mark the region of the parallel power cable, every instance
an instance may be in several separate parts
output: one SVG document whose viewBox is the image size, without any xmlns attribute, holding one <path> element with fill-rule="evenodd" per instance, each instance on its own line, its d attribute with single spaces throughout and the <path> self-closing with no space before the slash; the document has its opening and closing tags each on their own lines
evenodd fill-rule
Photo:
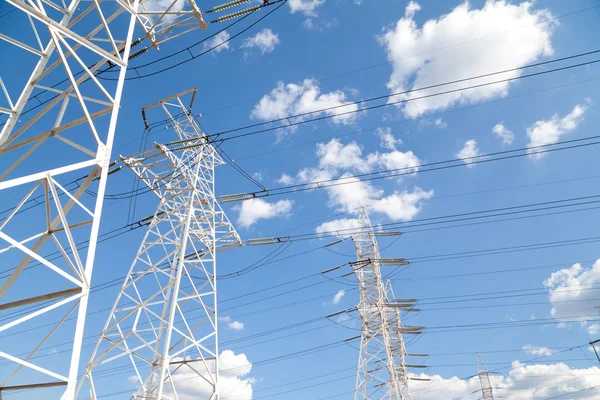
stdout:
<svg viewBox="0 0 600 400">
<path fill-rule="evenodd" d="M 546 21 L 545 20 L 528 25 L 498 32 L 484 36 L 471 39 L 466 41 L 460 42 L 434 49 L 402 57 L 401 59 L 408 59 L 444 50 L 480 40 L 503 33 L 529 26 L 533 26 Z M 382 62 L 337 74 L 321 78 L 318 78 L 318 81 L 323 82 L 360 72 L 391 64 L 391 61 L 387 60 Z M 257 97 L 250 99 L 223 106 L 203 113 L 203 115 L 207 115 L 225 110 L 245 104 L 258 100 L 263 96 Z M 563 18 L 584 12 L 599 7 L 600 5 L 596 5 L 584 8 L 550 18 L 553 20 L 559 20 Z"/>
<path fill-rule="evenodd" d="M 404 176 L 463 167 L 475 164 L 480 164 L 526 157 L 535 154 L 543 154 L 566 150 L 583 148 L 600 144 L 600 134 L 577 139 L 562 141 L 554 143 L 489 153 L 468 157 L 451 159 L 398 168 L 382 170 L 345 177 L 333 178 L 271 188 L 264 190 L 233 195 L 218 196 L 222 203 L 227 203 L 271 196 L 289 194 L 324 189 L 332 187 L 384 179 L 392 177 Z M 132 196 L 148 193 L 151 189 L 147 188 L 141 191 L 135 192 L 108 193 L 104 197 L 110 200 L 127 199 Z M 217 144 L 222 145 L 224 141 Z"/>
<path fill-rule="evenodd" d="M 523 79 L 571 69 L 598 63 L 600 59 L 580 63 L 499 80 L 430 94 L 393 101 L 389 98 L 408 95 L 407 94 L 455 84 L 468 81 L 545 65 L 579 57 L 600 53 L 600 49 L 588 52 L 519 67 L 480 75 L 408 90 L 374 97 L 302 113 L 292 115 L 263 122 L 248 125 L 223 131 L 210 135 L 215 140 L 228 140 L 245 137 L 304 124 L 353 114 L 379 108 L 402 104 L 425 99 L 459 92 Z M 273 124 L 277 122 L 286 122 L 287 124 L 222 138 L 220 136 L 256 127 Z M 355 109 L 357 110 L 331 113 L 332 111 L 349 106 L 359 106 L 365 103 L 387 99 L 387 103 Z M 331 114 L 295 122 L 289 120 L 304 117 L 313 114 L 317 114 L 327 112 Z"/>
<path fill-rule="evenodd" d="M 282 6 L 288 0 L 273 0 L 255 7 L 254 11 L 248 13 L 243 16 L 219 31 L 183 49 L 158 59 L 153 62 L 147 63 L 147 65 L 169 58 L 181 53 L 188 52 L 192 58 L 156 72 L 143 76 L 124 78 L 128 80 L 140 79 L 149 76 L 155 75 L 176 67 L 182 64 L 186 63 L 206 54 L 227 43 L 231 40 L 246 32 Z M 191 49 L 203 43 L 248 17 L 256 11 L 269 6 L 273 5 L 278 3 L 282 3 L 280 5 L 240 32 L 220 43 L 208 49 L 197 55 L 191 54 Z M 55 95 L 43 101 L 38 98 L 49 90 L 44 89 L 30 98 L 30 100 L 37 99 L 39 104 L 37 104 L 28 109 L 23 111 L 20 115 L 25 115 L 58 97 L 60 94 Z M 95 73 L 95 77 L 101 79 L 115 81 L 119 78 L 108 78 L 101 75 L 109 72 L 113 72 L 112 65 Z M 69 80 L 66 78 L 49 87 L 55 88 Z M 80 75 L 84 72 L 83 70 L 73 74 L 74 78 Z M 136 67 L 128 67 L 127 70 L 134 70 L 143 66 Z M 90 80 L 92 78 L 86 78 L 82 84 Z M 0 127 L 4 126 L 5 122 L 1 122 Z M 219 21 L 211 21 L 210 23 L 221 22 Z"/>
<path fill-rule="evenodd" d="M 565 241 L 559 241 L 547 243 L 526 245 L 484 250 L 482 251 L 468 252 L 467 255 L 482 255 L 503 253 L 509 251 L 520 251 L 551 247 L 598 242 L 598 237 L 590 237 Z M 586 203 L 567 204 L 563 203 L 584 199 L 582 198 L 572 198 L 532 204 L 507 207 L 503 209 L 501 214 L 489 215 L 488 217 L 501 215 L 520 214 L 527 212 L 536 212 L 543 210 L 577 206 Z M 448 222 L 441 220 L 459 215 L 464 218 L 456 218 L 450 221 L 472 220 L 474 218 L 483 218 L 480 214 L 499 210 L 478 211 L 441 217 L 433 217 L 411 221 L 409 227 L 424 225 L 443 224 Z M 145 226 L 151 221 L 148 217 L 139 221 L 112 230 L 100 235 L 99 243 L 122 235 Z M 318 240 L 328 236 L 324 232 L 319 234 L 302 234 L 284 237 L 281 242 L 308 240 Z M 264 261 L 259 261 L 239 271 L 227 274 L 224 278 L 230 278 L 246 271 L 255 269 L 282 260 L 272 260 Z M 410 258 L 411 262 L 422 262 L 437 261 L 445 255 L 441 255 L 424 257 Z M 361 229 L 343 230 L 328 232 L 329 236 L 336 236 L 340 234 L 351 235 L 361 232 Z M 385 228 L 407 227 L 406 223 L 385 223 Z M 11 273 L 12 269 L 0 270 L 0 279 L 5 278 Z M 60 251 L 45 255 L 54 259 L 61 257 Z M 323 248 L 330 244 L 326 244 L 307 251 L 303 251 L 300 255 Z M 87 247 L 87 241 L 78 243 L 78 249 Z M 454 257 L 464 257 L 465 253 L 455 253 Z M 31 269 L 40 263 L 32 263 L 26 269 Z M 530 210 L 523 210 L 524 207 L 538 207 Z M 547 205 L 547 207 L 539 207 L 540 205 Z M 65 249 L 70 252 L 70 248 Z"/>
<path fill-rule="evenodd" d="M 107 194 L 108 198 L 113 200 L 118 199 L 118 195 L 130 195 L 138 193 L 137 191 L 133 191 L 135 192 L 127 192 L 123 193 L 116 195 Z M 278 190 L 282 190 L 288 187 L 281 187 L 279 188 L 271 189 L 270 193 L 272 194 L 273 191 Z M 491 160 L 471 160 L 475 163 L 484 162 L 488 162 Z M 530 148 L 522 149 L 517 149 L 509 151 L 507 152 L 512 152 L 520 150 L 529 150 L 534 148 L 534 147 Z M 303 185 L 308 185 L 312 184 L 317 185 L 322 183 L 320 182 L 310 182 L 312 183 L 307 183 Z M 450 160 L 441 162 L 439 163 L 446 163 L 455 162 L 458 160 Z M 496 154 L 496 155 L 505 153 L 503 152 L 499 152 L 497 153 L 491 153 L 486 156 L 488 156 Z M 404 175 L 408 174 L 408 172 L 403 174 L 400 173 L 396 175 L 390 175 L 393 176 Z M 144 194 L 149 192 L 149 190 L 145 190 L 145 191 L 138 192 Z M 254 193 L 249 194 L 258 196 L 258 192 Z M 540 147 L 541 148 L 546 147 L 544 146 L 537 146 L 536 148 Z M 409 167 L 405 169 L 405 170 L 409 168 L 416 168 L 417 166 L 413 167 Z M 546 151 L 538 151 L 538 153 L 542 153 Z M 86 177 L 82 177 L 77 180 L 85 179 L 84 178 Z M 159 124 L 164 121 L 160 121 L 156 124 Z M 559 143 L 561 142 L 554 144 L 555 145 L 561 144 Z M 372 173 L 377 175 L 377 172 Z M 306 190 L 313 190 L 311 189 L 303 189 Z M 32 202 L 36 199 L 31 199 Z M 263 193 L 267 193 L 264 190 Z M 458 166 L 459 165 L 455 165 L 454 167 Z M 388 172 L 394 172 L 392 171 L 387 171 Z M 382 173 L 386 171 L 384 171 L 381 171 Z M 0 213 L 5 213 L 6 211 Z M 285 193 L 281 193 L 279 194 L 283 194 Z M 116 163 L 116 160 L 115 162 L 112 163 Z M 442 85 L 444 84 L 439 84 Z M 220 134 L 215 134 L 218 135 Z M 228 138 L 231 139 L 233 138 Z M 221 144 L 223 143 L 218 143 Z M 483 156 L 478 156 L 481 157 Z M 510 158 L 512 157 L 507 157 Z M 467 159 L 466 157 L 465 160 Z M 430 165 L 432 164 L 427 164 Z M 322 182 L 325 183 L 327 182 Z M 297 191 L 299 190 L 294 190 Z"/>
<path fill-rule="evenodd" d="M 191 48 L 197 46 L 201 41 L 187 48 L 166 56 L 161 59 L 167 59 L 177 54 L 188 52 L 190 58 L 153 72 L 145 74 L 140 74 L 136 71 L 144 66 L 132 67 L 133 70 L 137 72 L 138 76 L 124 78 L 127 80 L 135 80 L 142 79 L 157 75 L 178 67 L 206 54 L 236 38 L 248 31 L 278 10 L 288 1 L 286 0 L 273 0 L 265 4 L 257 6 L 257 10 L 269 6 L 280 3 L 278 6 L 245 28 L 218 44 L 196 55 L 191 53 Z M 119 78 L 110 78 L 103 76 L 99 79 L 117 81 Z M 254 11 L 242 17 L 243 19 L 254 13 Z M 154 61 L 145 65 L 149 65 L 154 64 Z M 220 21 L 215 20 L 210 23 L 219 22 Z M 225 28 L 218 33 L 220 33 L 228 28 Z M 208 38 L 203 40 L 204 41 L 208 40 Z M 212 36 L 218 35 L 217 33 Z"/>
</svg>

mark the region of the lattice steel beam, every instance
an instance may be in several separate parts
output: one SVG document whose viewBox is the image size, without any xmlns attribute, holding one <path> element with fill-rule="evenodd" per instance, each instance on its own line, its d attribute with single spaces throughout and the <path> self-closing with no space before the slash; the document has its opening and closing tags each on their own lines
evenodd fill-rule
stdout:
<svg viewBox="0 0 600 400">
<path fill-rule="evenodd" d="M 2 207 L 14 206 L 1 215 L 0 226 L 0 315 L 0 358 L 9 363 L 0 369 L 0 393 L 27 389 L 32 391 L 31 398 L 52 398 L 73 399 L 77 381 L 81 347 L 105 191 L 125 75 L 132 47 L 147 38 L 151 47 L 198 27 L 206 27 L 196 6 L 179 8 L 182 2 L 174 0 L 150 15 L 143 0 L 102 1 L 5 0 L 19 10 L 0 25 L 0 195 Z M 74 341 L 67 362 L 57 362 L 41 354 L 44 345 L 51 345 L 56 337 Z M 117 73 L 117 79 L 106 81 L 99 74 L 109 69 Z M 137 25 L 141 39 L 133 40 Z M 40 321 L 45 324 L 46 331 L 37 329 Z M 90 192 L 92 184 L 97 185 L 96 193 Z"/>
<path fill-rule="evenodd" d="M 413 304 L 406 304 L 407 300 L 397 301 L 394 297 L 390 282 L 382 280 L 381 267 L 387 263 L 380 256 L 376 235 L 371 225 L 366 208 L 362 206 L 359 216 L 360 233 L 352 236 L 357 254 L 357 262 L 351 264 L 359 285 L 360 302 L 356 309 L 362 321 L 362 329 L 356 386 L 354 400 L 379 399 L 402 400 L 411 399 L 408 388 L 408 367 L 405 360 L 407 355 L 403 338 L 404 334 L 420 334 L 422 327 L 409 327 L 402 324 L 400 313 L 401 309 L 411 308 Z M 395 264 L 401 263 L 405 265 L 406 261 L 402 259 L 393 259 Z"/>
<path fill-rule="evenodd" d="M 185 147 L 159 145 L 139 156 L 122 159 L 158 198 L 160 202 L 98 342 L 85 373 L 92 399 L 102 398 L 102 392 L 94 382 L 94 374 L 107 368 L 122 368 L 124 376 L 133 376 L 139 386 L 131 397 L 135 399 L 177 399 L 180 388 L 178 382 L 198 377 L 204 386 L 198 389 L 205 393 L 207 399 L 218 399 L 218 352 L 216 252 L 242 245 L 239 236 L 219 205 L 214 194 L 214 169 L 224 162 L 200 129 L 188 107 L 184 106 L 182 98 L 186 95 L 195 96 L 195 89 L 171 97 L 153 105 L 160 105 L 167 114 L 179 139 L 185 141 Z"/>
</svg>

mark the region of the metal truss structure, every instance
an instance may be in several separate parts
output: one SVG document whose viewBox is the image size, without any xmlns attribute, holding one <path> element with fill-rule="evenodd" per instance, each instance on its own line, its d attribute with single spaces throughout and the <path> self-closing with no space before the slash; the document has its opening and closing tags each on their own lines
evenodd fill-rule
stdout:
<svg viewBox="0 0 600 400">
<path fill-rule="evenodd" d="M 194 0 L 5 0 L 15 8 L 0 26 L 0 140 L 0 197 L 2 206 L 14 206 L 0 212 L 0 263 L 4 268 L 0 274 L 0 359 L 8 362 L 0 366 L 0 394 L 13 391 L 34 391 L 34 395 L 26 397 L 73 399 L 76 389 L 85 321 L 107 178 L 111 170 L 111 153 L 129 60 L 180 36 L 199 29 L 207 29 L 207 24 Z M 57 338 L 72 340 L 61 361 L 49 359 L 45 349 L 55 344 Z M 216 23 L 258 11 L 260 5 L 218 18 Z M 217 12 L 245 3 L 249 0 L 237 0 L 206 11 Z M 6 337 L 19 335 L 18 345 Z M 95 193 L 90 190 L 92 184 L 97 186 Z"/>
<path fill-rule="evenodd" d="M 381 399 L 400 400 L 410 399 L 408 384 L 409 378 L 407 370 L 411 366 L 406 364 L 406 356 L 411 355 L 406 352 L 403 334 L 421 334 L 422 327 L 403 326 L 400 311 L 414 311 L 414 299 L 395 299 L 390 282 L 382 279 L 381 266 L 400 266 L 409 264 L 405 259 L 381 259 L 376 234 L 370 222 L 366 208 L 362 206 L 359 217 L 360 234 L 351 236 L 357 252 L 357 261 L 351 264 L 359 284 L 360 304 L 356 307 L 362 322 L 362 327 L 356 386 L 354 400 Z M 388 236 L 390 232 L 381 234 Z M 423 367 L 417 364 L 413 367 Z"/>
<path fill-rule="evenodd" d="M 77 383 L 80 354 L 105 190 L 124 82 L 132 47 L 148 39 L 151 47 L 194 29 L 207 27 L 192 0 L 183 10 L 177 0 L 160 2 L 162 9 L 148 10 L 143 0 L 101 1 L 5 0 L 18 10 L 0 24 L 0 125 L 0 197 L 7 210 L 2 212 L 0 223 L 0 321 L 0 359 L 6 362 L 0 372 L 0 395 L 17 390 L 28 390 L 27 398 L 52 398 L 73 399 Z M 60 362 L 48 358 L 43 346 L 51 346 L 57 339 L 73 341 Z M 119 76 L 113 80 L 103 82 L 101 74 L 109 69 Z M 140 39 L 133 40 L 134 34 L 140 28 Z M 97 183 L 96 194 L 88 189 Z"/>
<path fill-rule="evenodd" d="M 194 88 L 163 100 L 144 109 L 144 115 L 149 108 L 159 105 L 164 109 L 180 139 L 167 145 L 157 144 L 154 149 L 122 160 L 160 200 L 154 217 L 150 220 L 145 236 L 100 337 L 85 373 L 92 400 L 103 397 L 94 379 L 96 375 L 108 370 L 120 370 L 124 376 L 133 377 L 139 386 L 131 398 L 138 399 L 178 399 L 182 391 L 176 382 L 194 379 L 198 390 L 206 394 L 206 399 L 218 399 L 218 353 L 216 252 L 242 245 L 240 237 L 220 207 L 214 194 L 214 171 L 216 166 L 224 163 L 216 150 L 204 135 L 190 111 L 196 89 Z M 183 98 L 188 94 L 192 97 L 189 108 L 184 106 Z"/>
<path fill-rule="evenodd" d="M 491 384 L 489 377 L 489 373 L 486 366 L 480 353 L 477 353 L 478 361 L 478 374 L 480 381 L 481 385 L 482 397 L 483 400 L 494 400 L 493 392 Z"/>
</svg>

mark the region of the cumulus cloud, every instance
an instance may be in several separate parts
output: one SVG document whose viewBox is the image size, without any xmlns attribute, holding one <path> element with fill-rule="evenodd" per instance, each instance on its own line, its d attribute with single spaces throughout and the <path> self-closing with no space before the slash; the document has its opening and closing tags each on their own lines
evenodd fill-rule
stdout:
<svg viewBox="0 0 600 400">
<path fill-rule="evenodd" d="M 558 142 L 564 134 L 576 129 L 578 125 L 582 120 L 587 107 L 585 104 L 580 105 L 576 105 L 569 114 L 561 118 L 555 113 L 550 120 L 538 120 L 527 129 L 527 134 L 529 138 L 528 148 L 551 144 Z M 533 158 L 538 159 L 542 158 L 546 154 L 542 153 L 536 153 L 536 149 L 530 149 L 529 152 Z"/>
<path fill-rule="evenodd" d="M 296 177 L 297 181 L 306 183 L 334 179 L 338 179 L 345 184 L 328 186 L 326 190 L 329 198 L 328 207 L 352 214 L 357 214 L 360 206 L 370 206 L 369 211 L 384 214 L 389 218 L 395 221 L 408 221 L 415 217 L 421 210 L 423 206 L 423 202 L 433 196 L 433 190 L 426 191 L 415 186 L 412 191 L 405 190 L 401 191 L 396 190 L 389 194 L 367 182 L 359 180 L 352 173 L 356 172 L 360 173 L 371 172 L 376 168 L 400 170 L 409 174 L 415 173 L 419 170 L 420 160 L 412 151 L 403 152 L 395 149 L 388 152 L 375 152 L 363 155 L 361 146 L 355 142 L 344 144 L 336 138 L 326 143 L 318 143 L 316 147 L 316 154 L 319 158 L 318 168 L 305 168 L 299 171 Z M 316 232 L 320 233 L 358 227 L 357 219 L 349 218 L 326 222 L 317 227 Z M 398 145 L 399 141 L 388 136 L 389 132 L 383 131 L 382 146 Z"/>
<path fill-rule="evenodd" d="M 443 129 L 447 127 L 447 123 L 440 118 L 436 118 L 434 121 L 434 125 L 439 128 Z"/>
<path fill-rule="evenodd" d="M 384 148 L 390 150 L 395 150 L 397 146 L 402 144 L 402 139 L 396 139 L 391 132 L 390 126 L 385 128 L 377 128 L 376 133 L 380 139 L 380 145 Z"/>
<path fill-rule="evenodd" d="M 334 18 L 331 20 L 327 20 L 311 18 L 306 18 L 302 25 L 302 26 L 309 31 L 317 31 L 321 32 L 331 28 L 337 27 L 339 24 L 338 18 Z"/>
<path fill-rule="evenodd" d="M 230 350 L 225 350 L 219 356 L 219 366 L 220 372 L 219 377 L 220 393 L 223 398 L 227 398 L 239 400 L 252 400 L 253 390 L 252 385 L 255 381 L 252 377 L 245 377 L 250 373 L 252 366 L 245 354 L 236 354 Z M 212 388 L 206 380 L 198 376 L 189 366 L 184 364 L 177 371 L 173 373 L 173 379 L 179 400 L 195 400 L 199 398 L 208 398 L 212 392 Z M 208 372 L 208 369 L 214 373 L 214 364 L 209 361 L 207 367 L 197 363 L 193 363 L 195 369 L 201 373 Z M 167 395 L 173 396 L 171 388 L 167 385 L 166 390 Z"/>
<path fill-rule="evenodd" d="M 525 353 L 529 355 L 540 356 L 549 356 L 555 353 L 554 352 L 554 351 L 546 347 L 544 347 L 534 346 L 530 344 L 527 344 L 522 348 Z"/>
<path fill-rule="evenodd" d="M 243 330 L 244 328 L 244 323 L 237 321 L 232 320 L 232 318 L 228 316 L 223 316 L 225 317 L 219 317 L 219 321 L 227 324 L 228 329 L 233 330 Z"/>
<path fill-rule="evenodd" d="M 420 159 L 411 151 L 404 152 L 393 149 L 392 151 L 384 153 L 375 152 L 362 157 L 362 149 L 357 142 L 353 141 L 345 145 L 339 140 L 335 138 L 326 143 L 318 143 L 316 147 L 316 153 L 319 158 L 319 167 L 323 169 L 344 169 L 362 173 L 373 171 L 375 167 L 387 169 L 405 169 L 404 172 L 411 173 L 417 172 L 421 163 Z M 402 142 L 393 137 L 390 132 L 384 132 L 381 145 L 394 146 Z"/>
<path fill-rule="evenodd" d="M 262 219 L 267 219 L 287 215 L 291 212 L 293 202 L 289 200 L 280 200 L 274 203 L 270 203 L 261 199 L 250 199 L 233 208 L 240 213 L 237 221 L 243 228 L 249 228 L 259 220 Z"/>
<path fill-rule="evenodd" d="M 600 324 L 591 324 L 593 325 L 589 325 L 586 329 L 589 335 L 595 336 L 599 334 L 600 332 Z"/>
<path fill-rule="evenodd" d="M 580 369 L 571 368 L 563 363 L 549 364 L 535 364 L 527 365 L 518 361 L 514 361 L 507 376 L 490 375 L 494 396 L 509 400 L 543 400 L 555 397 L 567 398 L 571 400 L 591 400 L 597 398 L 597 392 L 593 390 L 585 390 L 600 384 L 600 368 L 594 366 Z M 428 375 L 423 373 L 411 376 L 423 379 L 431 379 L 431 382 L 417 381 L 411 381 L 411 390 L 419 394 L 419 400 L 434 400 L 450 398 L 460 398 L 466 400 L 475 400 L 481 398 L 481 386 L 478 375 L 467 379 L 461 379 L 457 377 L 444 378 L 439 375 Z"/>
<path fill-rule="evenodd" d="M 329 206 L 342 211 L 356 214 L 361 206 L 369 205 L 369 211 L 385 214 L 390 219 L 396 221 L 407 221 L 413 219 L 421 210 L 423 206 L 423 202 L 433 197 L 433 190 L 425 191 L 418 187 L 414 187 L 412 193 L 406 190 L 402 191 L 395 191 L 391 194 L 384 196 L 384 191 L 373 186 L 367 182 L 361 181 L 357 178 L 349 174 L 342 175 L 346 184 L 327 188 L 329 198 Z"/>
<path fill-rule="evenodd" d="M 544 281 L 544 286 L 549 289 L 549 298 L 552 305 L 551 313 L 552 317 L 565 320 L 585 322 L 589 320 L 598 318 L 598 314 L 595 308 L 598 304 L 597 301 L 600 282 L 600 258 L 590 268 L 586 268 L 578 263 L 573 265 L 569 268 L 562 269 L 551 274 L 549 278 Z"/>
<path fill-rule="evenodd" d="M 455 155 L 457 159 L 462 159 L 468 167 L 473 167 L 475 159 L 472 157 L 476 157 L 480 155 L 479 149 L 477 147 L 477 142 L 473 139 L 467 141 L 461 150 Z"/>
<path fill-rule="evenodd" d="M 331 302 L 334 305 L 338 305 L 345 295 L 345 291 L 343 290 L 339 290 L 334 296 Z"/>
<path fill-rule="evenodd" d="M 326 222 L 320 225 L 316 229 L 316 233 L 334 232 L 338 232 L 343 233 L 360 227 L 358 219 L 350 218 L 344 218 Z"/>
<path fill-rule="evenodd" d="M 289 4 L 291 13 L 299 12 L 307 16 L 317 16 L 316 9 L 325 3 L 325 0 L 289 0 L 288 3 Z"/>
<path fill-rule="evenodd" d="M 280 44 L 280 40 L 277 34 L 273 33 L 271 29 L 266 28 L 257 33 L 255 36 L 245 39 L 241 47 L 244 48 L 258 48 L 261 52 L 261 54 L 270 53 L 274 51 L 276 45 Z"/>
<path fill-rule="evenodd" d="M 284 173 L 283 173 L 280 178 L 275 181 L 278 183 L 284 185 L 290 185 L 294 183 L 294 178 L 291 176 Z"/>
<path fill-rule="evenodd" d="M 244 323 L 237 321 L 233 321 L 229 323 L 228 324 L 228 329 L 233 330 L 243 330 L 244 328 Z"/>
<path fill-rule="evenodd" d="M 204 51 L 214 48 L 211 53 L 217 53 L 230 48 L 229 42 L 230 36 L 228 32 L 225 30 L 220 32 L 211 39 L 204 43 Z"/>
<path fill-rule="evenodd" d="M 300 83 L 290 83 L 286 84 L 279 82 L 275 88 L 268 94 L 262 97 L 251 113 L 251 118 L 265 121 L 283 118 L 293 115 L 307 113 L 311 113 L 308 117 L 314 118 L 323 114 L 334 117 L 330 120 L 335 124 L 341 124 L 346 125 L 354 123 L 357 117 L 355 113 L 351 114 L 342 115 L 340 114 L 358 110 L 358 106 L 354 103 L 349 103 L 345 92 L 339 90 L 326 93 L 322 93 L 316 81 L 312 79 L 306 79 Z M 313 111 L 330 108 L 332 107 L 340 107 L 321 112 L 312 113 Z"/>
<path fill-rule="evenodd" d="M 548 10 L 535 10 L 533 2 L 523 2 L 517 5 L 504 1 L 486 1 L 481 9 L 471 8 L 470 3 L 466 1 L 438 19 L 430 19 L 420 28 L 412 17 L 422 8 L 412 0 L 406 7 L 404 16 L 394 26 L 385 28 L 378 41 L 386 48 L 388 60 L 393 64 L 393 71 L 386 86 L 394 93 L 496 71 L 522 66 L 552 53 L 551 34 L 556 23 Z M 429 111 L 445 109 L 455 104 L 468 104 L 506 95 L 512 82 L 506 82 L 409 102 L 401 108 L 407 117 L 416 118 Z M 438 89 L 430 89 L 392 97 L 390 101 L 409 99 L 435 93 Z M 473 81 L 478 84 L 495 81 L 499 78 L 493 76 Z M 514 71 L 501 75 L 502 79 L 520 76 L 521 71 Z M 465 83 L 445 86 L 446 90 L 464 87 Z M 469 42 L 465 47 L 456 43 Z M 472 38 L 483 38 L 474 42 Z"/>
<path fill-rule="evenodd" d="M 514 135 L 513 132 L 507 129 L 502 123 L 497 123 L 492 129 L 492 130 L 496 137 L 502 140 L 502 144 L 505 145 L 511 145 L 514 139 Z"/>
</svg>

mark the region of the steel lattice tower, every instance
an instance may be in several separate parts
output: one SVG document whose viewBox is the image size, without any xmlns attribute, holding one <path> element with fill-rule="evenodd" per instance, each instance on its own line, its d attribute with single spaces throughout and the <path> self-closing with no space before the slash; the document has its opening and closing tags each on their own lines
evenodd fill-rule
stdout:
<svg viewBox="0 0 600 400">
<path fill-rule="evenodd" d="M 0 222 L 0 263 L 3 267 L 0 285 L 0 335 L 13 337 L 0 340 L 0 358 L 3 362 L 0 378 L 0 394 L 18 390 L 35 390 L 30 397 L 73 399 L 77 381 L 81 347 L 105 191 L 122 92 L 129 60 L 162 42 L 206 25 L 193 0 L 188 0 L 183 8 L 172 9 L 178 0 L 160 2 L 162 9 L 147 9 L 145 0 L 92 1 L 70 0 L 5 0 L 18 11 L 0 24 L 0 179 L 0 202 L 4 208 Z M 55 339 L 74 341 L 64 362 L 42 358 L 45 347 L 52 346 Z M 90 195 L 89 189 L 97 183 L 96 195 Z M 130 50 L 137 45 L 144 46 L 134 53 Z M 133 40 L 136 31 L 139 39 Z M 38 329 L 41 321 L 44 329 Z"/>
<path fill-rule="evenodd" d="M 205 384 L 206 399 L 218 399 L 218 353 L 216 255 L 218 251 L 240 246 L 242 241 L 217 202 L 214 192 L 214 169 L 224 162 L 201 130 L 190 111 L 196 89 L 191 89 L 161 101 L 145 109 L 158 105 L 162 106 L 180 139 L 168 145 L 157 144 L 155 148 L 138 156 L 122 159 L 139 178 L 161 200 L 153 217 L 149 222 L 148 229 L 107 321 L 85 373 L 92 399 L 103 397 L 94 381 L 94 374 L 105 366 L 122 369 L 125 377 L 133 376 L 139 387 L 131 397 L 135 399 L 177 399 L 177 381 L 199 377 Z M 191 94 L 192 98 L 189 108 L 185 107 L 182 98 Z"/>
<path fill-rule="evenodd" d="M 489 378 L 489 373 L 486 366 L 480 353 L 477 353 L 478 359 L 478 375 L 480 380 L 481 386 L 482 396 L 483 400 L 494 400 L 492 388 Z"/>
<path fill-rule="evenodd" d="M 354 400 L 379 399 L 401 400 L 411 399 L 408 388 L 408 378 L 406 359 L 407 354 L 402 334 L 419 334 L 422 328 L 402 326 L 400 310 L 412 307 L 413 299 L 398 300 L 394 298 L 390 283 L 383 281 L 380 268 L 384 265 L 404 265 L 409 264 L 403 259 L 384 259 L 380 257 L 376 235 L 371 225 L 366 208 L 362 206 L 359 217 L 360 233 L 352 236 L 357 254 L 357 262 L 351 264 L 359 284 L 360 302 L 357 307 L 362 323 L 362 329 L 355 395 Z"/>
</svg>

